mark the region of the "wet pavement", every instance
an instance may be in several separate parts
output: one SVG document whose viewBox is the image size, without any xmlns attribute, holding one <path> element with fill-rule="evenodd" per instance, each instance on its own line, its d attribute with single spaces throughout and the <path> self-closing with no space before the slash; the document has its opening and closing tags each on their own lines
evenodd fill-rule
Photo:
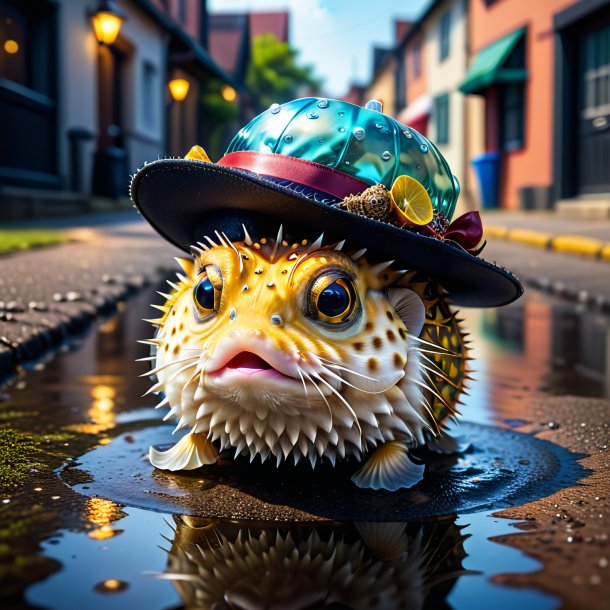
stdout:
<svg viewBox="0 0 610 610">
<path fill-rule="evenodd" d="M 610 321 L 601 313 L 532 291 L 520 302 L 497 311 L 465 311 L 467 327 L 472 331 L 477 374 L 463 410 L 464 428 L 482 448 L 485 426 L 494 426 L 495 439 L 511 439 L 502 455 L 524 486 L 514 498 L 499 493 L 486 503 L 454 504 L 451 514 L 424 521 L 394 515 L 388 523 L 378 523 L 379 514 L 325 515 L 325 523 L 312 518 L 291 523 L 277 501 L 272 523 L 250 512 L 254 500 L 261 501 L 260 488 L 241 489 L 240 516 L 249 520 L 221 519 L 221 513 L 189 518 L 183 497 L 217 486 L 216 482 L 161 474 L 152 486 L 131 486 L 139 501 L 119 495 L 121 479 L 135 462 L 142 477 L 151 476 L 138 443 L 166 430 L 144 393 L 149 379 L 136 377 L 146 369 L 133 361 L 147 352 L 136 340 L 147 336 L 150 328 L 139 319 L 148 316 L 152 287 L 119 307 L 120 313 L 98 324 L 97 330 L 44 365 L 40 364 L 5 388 L 0 410 L 2 450 L 0 457 L 0 578 L 3 608 L 143 608 L 213 607 L 255 608 L 269 600 L 299 600 L 303 607 L 373 607 L 448 608 L 601 608 L 610 593 L 608 569 L 608 421 Z M 528 480 L 526 474 L 553 463 L 555 455 L 557 468 L 540 479 Z M 554 451 L 518 456 L 515 447 L 548 448 L 553 442 Z M 309 503 L 308 514 L 320 517 L 324 504 Z M 480 473 L 471 473 L 470 489 L 478 490 Z M 288 509 L 295 499 L 287 493 L 283 500 Z M 479 454 L 464 455 L 478 466 Z M 223 481 L 233 492 L 238 487 L 228 479 Z M 105 485 L 104 493 L 95 494 L 96 485 Z"/>
</svg>

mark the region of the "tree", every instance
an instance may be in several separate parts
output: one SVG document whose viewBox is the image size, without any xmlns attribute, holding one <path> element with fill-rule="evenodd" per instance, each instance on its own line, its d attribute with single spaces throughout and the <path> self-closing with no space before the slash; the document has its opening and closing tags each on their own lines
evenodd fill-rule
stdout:
<svg viewBox="0 0 610 610">
<path fill-rule="evenodd" d="M 280 42 L 271 32 L 252 39 L 251 57 L 246 76 L 246 86 L 255 106 L 261 111 L 274 103 L 284 103 L 299 96 L 299 91 L 305 89 L 316 92 L 321 87 L 321 81 L 313 75 L 313 68 L 309 66 L 298 66 L 297 61 L 298 52 L 285 42 Z"/>
</svg>

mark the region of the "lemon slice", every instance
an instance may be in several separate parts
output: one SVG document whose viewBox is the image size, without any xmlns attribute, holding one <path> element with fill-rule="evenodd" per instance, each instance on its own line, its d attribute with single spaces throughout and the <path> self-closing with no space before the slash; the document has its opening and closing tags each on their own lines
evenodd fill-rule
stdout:
<svg viewBox="0 0 610 610">
<path fill-rule="evenodd" d="M 390 191 L 391 200 L 395 207 L 395 211 L 401 222 L 410 225 L 425 225 L 432 221 L 434 212 L 431 198 L 421 183 L 412 177 L 405 175 L 401 175 L 395 181 Z"/>
</svg>

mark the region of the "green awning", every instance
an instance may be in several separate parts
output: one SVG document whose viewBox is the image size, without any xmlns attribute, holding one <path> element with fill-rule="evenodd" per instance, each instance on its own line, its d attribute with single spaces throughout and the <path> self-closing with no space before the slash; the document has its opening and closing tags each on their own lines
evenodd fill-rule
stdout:
<svg viewBox="0 0 610 610">
<path fill-rule="evenodd" d="M 492 43 L 478 52 L 468 70 L 466 77 L 457 89 L 464 93 L 477 93 L 494 84 L 522 82 L 527 79 L 527 70 L 523 67 L 510 67 L 505 65 L 512 52 L 525 35 L 525 28 L 521 28 Z"/>
</svg>

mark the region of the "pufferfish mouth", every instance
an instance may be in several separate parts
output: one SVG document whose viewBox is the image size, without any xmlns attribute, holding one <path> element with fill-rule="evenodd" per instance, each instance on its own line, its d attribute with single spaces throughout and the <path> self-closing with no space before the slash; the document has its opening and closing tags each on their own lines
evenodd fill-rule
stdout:
<svg viewBox="0 0 610 610">
<path fill-rule="evenodd" d="M 226 341 L 220 341 L 205 368 L 207 376 L 213 379 L 219 379 L 226 376 L 245 378 L 250 381 L 278 380 L 282 378 L 293 382 L 300 381 L 298 370 L 297 357 L 293 354 L 279 351 L 271 342 L 254 338 L 248 333 L 238 333 Z"/>
<path fill-rule="evenodd" d="M 273 375 L 275 374 L 285 376 L 274 368 L 272 365 L 258 355 L 251 352 L 244 351 L 235 356 L 220 369 L 215 372 L 218 374 L 225 370 L 233 370 L 243 375 L 250 376 L 257 374 Z"/>
</svg>

